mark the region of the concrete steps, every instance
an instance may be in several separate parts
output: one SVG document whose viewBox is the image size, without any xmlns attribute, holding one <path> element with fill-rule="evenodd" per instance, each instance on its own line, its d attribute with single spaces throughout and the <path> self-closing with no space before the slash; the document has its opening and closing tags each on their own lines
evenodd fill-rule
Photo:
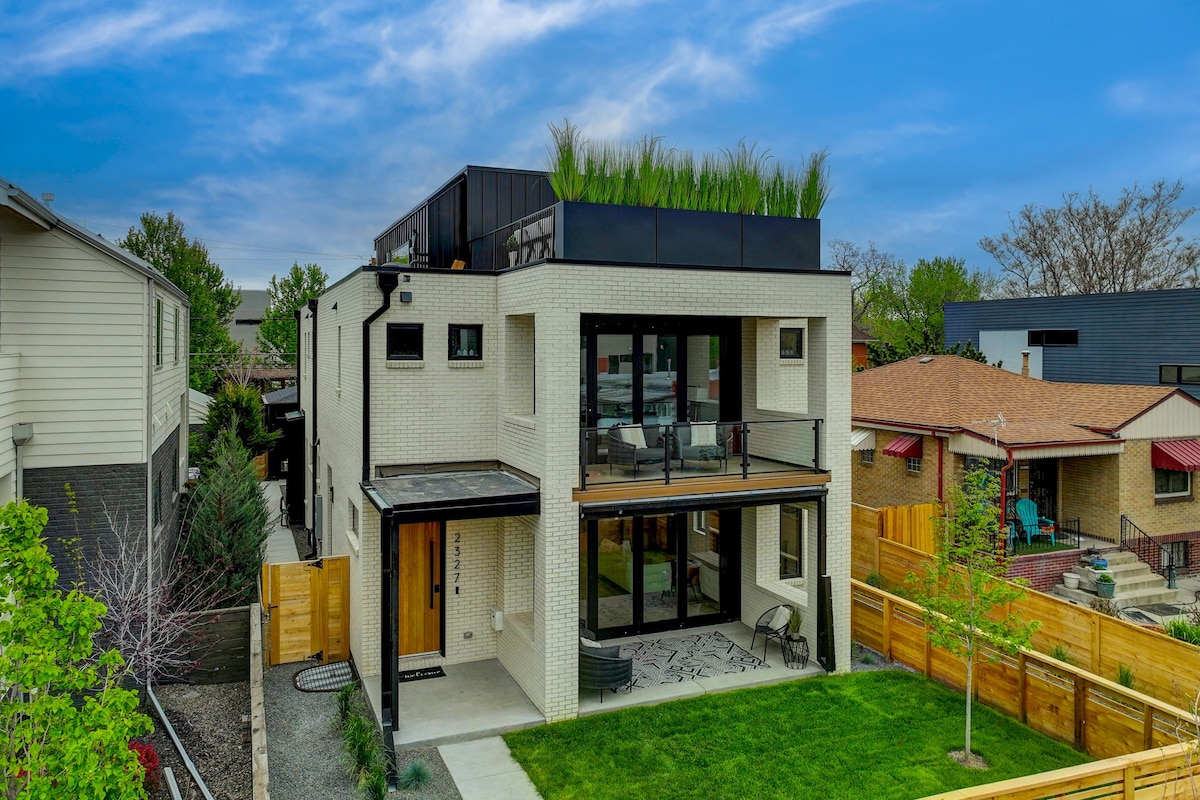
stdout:
<svg viewBox="0 0 1200 800">
<path fill-rule="evenodd" d="M 1177 603 L 1178 591 L 1167 588 L 1167 581 L 1155 573 L 1133 553 L 1121 551 L 1112 551 L 1103 554 L 1108 562 L 1107 570 L 1094 570 L 1086 567 L 1078 567 L 1071 571 L 1080 576 L 1080 585 L 1078 589 L 1068 589 L 1061 583 L 1053 587 L 1051 593 L 1078 604 L 1088 605 L 1097 597 L 1095 577 L 1105 571 L 1112 575 L 1115 581 L 1114 604 L 1119 609 L 1162 603 Z"/>
</svg>

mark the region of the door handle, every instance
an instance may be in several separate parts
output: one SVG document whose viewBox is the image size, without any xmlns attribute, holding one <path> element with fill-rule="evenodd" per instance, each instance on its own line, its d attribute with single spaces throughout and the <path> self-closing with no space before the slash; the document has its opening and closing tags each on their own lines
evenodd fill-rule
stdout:
<svg viewBox="0 0 1200 800">
<path fill-rule="evenodd" d="M 429 550 L 429 584 L 430 588 L 429 597 L 429 607 L 431 610 L 435 608 L 434 600 L 434 596 L 437 589 L 434 571 L 435 561 L 434 544 L 431 540 L 428 544 Z"/>
</svg>

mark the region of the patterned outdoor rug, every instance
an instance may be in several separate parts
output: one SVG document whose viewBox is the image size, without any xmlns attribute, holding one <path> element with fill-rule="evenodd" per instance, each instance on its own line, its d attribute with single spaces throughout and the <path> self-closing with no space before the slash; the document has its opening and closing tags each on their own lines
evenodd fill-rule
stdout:
<svg viewBox="0 0 1200 800">
<path fill-rule="evenodd" d="M 329 692 L 338 690 L 352 682 L 353 678 L 351 669 L 348 661 L 340 661 L 304 669 L 296 673 L 293 678 L 294 685 L 297 689 L 307 692 Z"/>
<path fill-rule="evenodd" d="M 621 654 L 633 658 L 633 687 L 643 689 L 667 683 L 678 683 L 702 678 L 769 668 L 766 663 L 730 641 L 719 632 L 710 632 L 665 639 L 621 645 Z"/>
</svg>

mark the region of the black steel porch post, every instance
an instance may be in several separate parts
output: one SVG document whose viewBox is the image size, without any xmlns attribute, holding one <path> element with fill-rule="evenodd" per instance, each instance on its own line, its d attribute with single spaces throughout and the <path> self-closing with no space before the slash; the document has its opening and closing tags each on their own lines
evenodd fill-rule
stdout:
<svg viewBox="0 0 1200 800">
<path fill-rule="evenodd" d="M 398 526 L 394 521 L 392 509 L 381 511 L 381 571 L 382 589 L 381 614 L 384 624 L 381 633 L 381 675 L 382 725 L 385 744 L 391 756 L 388 767 L 389 786 L 394 786 L 396 778 L 395 769 L 394 734 L 398 724 L 399 708 L 397 687 L 399 680 L 398 645 L 398 610 L 399 598 L 398 575 Z"/>
</svg>

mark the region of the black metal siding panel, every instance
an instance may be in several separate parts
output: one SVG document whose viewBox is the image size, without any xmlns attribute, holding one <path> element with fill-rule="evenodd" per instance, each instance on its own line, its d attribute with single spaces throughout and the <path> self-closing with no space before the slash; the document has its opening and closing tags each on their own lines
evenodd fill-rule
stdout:
<svg viewBox="0 0 1200 800">
<path fill-rule="evenodd" d="M 487 233 L 482 224 L 482 216 L 484 205 L 484 173 L 477 169 L 468 169 L 466 192 L 467 235 L 469 241 Z"/>
<path fill-rule="evenodd" d="M 1075 347 L 1044 347 L 1042 352 L 1044 380 L 1157 385 L 1159 364 L 1200 364 L 1200 288 L 1162 291 L 946 304 L 944 330 L 946 344 L 969 340 L 977 344 L 980 330 L 1078 329 L 1080 343 Z M 1200 398 L 1200 387 L 1181 387 Z"/>
</svg>

